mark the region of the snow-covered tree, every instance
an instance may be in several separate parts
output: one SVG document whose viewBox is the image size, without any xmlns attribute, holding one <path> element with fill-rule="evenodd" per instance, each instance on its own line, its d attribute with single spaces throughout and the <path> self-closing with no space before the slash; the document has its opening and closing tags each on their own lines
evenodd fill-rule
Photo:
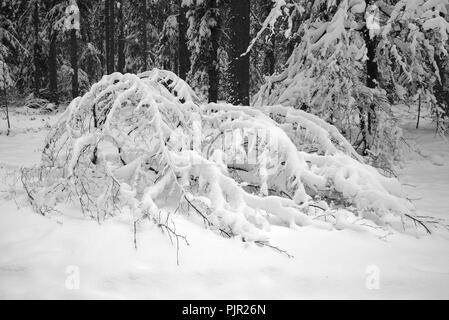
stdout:
<svg viewBox="0 0 449 320">
<path fill-rule="evenodd" d="M 376 169 L 366 164 L 345 138 L 329 123 L 303 111 L 281 106 L 253 108 L 213 103 L 201 105 L 193 90 L 173 73 L 156 69 L 139 75 L 116 73 L 106 76 L 82 97 L 75 98 L 47 137 L 40 166 L 34 170 L 23 170 L 22 180 L 34 208 L 42 214 L 49 214 L 59 203 L 71 200 L 79 203 L 84 213 L 101 222 L 109 216 L 129 212 L 135 224 L 149 219 L 168 232 L 176 233 L 169 217 L 174 214 L 183 214 L 227 237 L 240 237 L 245 240 L 269 245 L 265 231 L 272 224 L 292 227 L 308 225 L 350 227 L 348 211 L 338 211 L 342 206 L 366 222 L 403 230 L 413 226 L 412 206 L 404 197 L 397 179 L 383 177 Z"/>
<path fill-rule="evenodd" d="M 316 1 L 307 6 L 305 2 L 296 3 L 294 12 L 298 12 L 305 17 L 297 32 L 301 40 L 281 73 L 269 77 L 254 100 L 254 105 L 262 105 L 279 103 L 297 108 L 303 108 L 323 117 L 340 128 L 349 140 L 365 154 L 369 154 L 381 166 L 387 165 L 398 158 L 400 131 L 396 126 L 387 97 L 392 94 L 391 90 L 401 91 L 398 84 L 410 91 L 417 90 L 418 86 L 428 87 L 427 93 L 433 96 L 433 83 L 440 78 L 438 69 L 433 56 L 445 55 L 444 45 L 447 40 L 447 22 L 444 17 L 449 2 L 445 0 L 438 1 L 428 0 L 399 1 L 394 5 L 385 1 L 340 0 L 342 1 Z M 277 18 L 286 12 L 291 16 L 292 1 L 276 0 L 274 7 L 264 23 L 265 29 L 274 24 Z M 290 28 L 285 32 L 290 37 Z"/>
<path fill-rule="evenodd" d="M 254 99 L 254 105 L 282 104 L 309 111 L 338 126 L 351 142 L 361 141 L 366 133 L 359 134 L 361 130 L 357 130 L 360 118 L 365 116 L 365 111 L 372 102 L 382 103 L 382 92 L 367 87 L 363 76 L 365 53 L 365 43 L 356 18 L 364 9 L 354 5 L 350 7 L 348 1 L 343 1 L 338 7 L 334 2 L 322 3 L 318 2 L 308 8 L 310 19 L 304 21 L 297 32 L 302 34 L 300 42 L 293 52 L 283 72 L 276 74 L 269 78 Z M 276 14 L 270 14 L 275 18 Z"/>
<path fill-rule="evenodd" d="M 394 88 L 394 93 L 399 96 L 400 100 L 405 100 L 405 97 L 421 95 L 421 99 L 429 101 L 435 118 L 441 118 L 444 112 L 438 104 L 435 94 L 435 86 L 442 83 L 442 79 L 444 67 L 442 61 L 448 60 L 447 44 L 449 36 L 449 25 L 448 18 L 449 0 L 434 0 L 430 1 L 420 0 L 407 1 L 401 0 L 394 6 L 382 5 L 388 17 L 385 25 L 380 31 L 380 39 L 377 57 L 383 78 L 388 80 Z M 445 130 L 441 125 L 438 130 Z"/>
<path fill-rule="evenodd" d="M 189 26 L 187 31 L 188 45 L 190 53 L 191 67 L 188 77 L 188 81 L 203 98 L 206 96 L 209 102 L 217 102 L 218 98 L 218 84 L 219 80 L 218 73 L 218 58 L 220 18 L 219 6 L 222 0 L 183 0 L 182 5 L 189 8 L 187 15 L 189 22 Z"/>
<path fill-rule="evenodd" d="M 174 14 L 170 14 L 167 18 L 162 29 L 160 39 L 160 48 L 158 54 L 159 59 L 158 63 L 166 70 L 171 70 L 177 73 L 178 65 L 178 58 L 177 54 L 178 50 L 178 37 L 179 33 L 178 24 L 178 17 Z"/>
<path fill-rule="evenodd" d="M 8 66 L 7 59 L 13 51 L 18 50 L 21 45 L 17 38 L 15 34 L 16 32 L 11 21 L 6 17 L 0 13 L 0 87 L 3 103 L 5 109 L 7 125 L 7 135 L 9 135 L 10 127 L 11 129 L 10 123 L 8 103 L 8 94 L 7 92 L 10 87 L 14 85 L 14 82 L 12 78 L 10 67 Z"/>
<path fill-rule="evenodd" d="M 70 33 L 71 62 L 72 74 L 72 98 L 77 97 L 79 92 L 78 73 L 78 37 L 80 29 L 80 12 L 77 4 L 75 0 L 70 0 L 69 4 L 66 8 L 65 13 L 64 30 Z"/>
</svg>

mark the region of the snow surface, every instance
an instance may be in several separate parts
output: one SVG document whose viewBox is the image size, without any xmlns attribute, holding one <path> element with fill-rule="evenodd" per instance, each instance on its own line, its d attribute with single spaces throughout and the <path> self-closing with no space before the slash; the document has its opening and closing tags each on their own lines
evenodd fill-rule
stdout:
<svg viewBox="0 0 449 320">
<path fill-rule="evenodd" d="M 271 243 L 293 254 L 293 259 L 268 248 L 223 238 L 179 216 L 175 218 L 178 233 L 186 235 L 190 246 L 180 244 L 178 267 L 176 256 L 176 248 L 158 228 L 151 224 L 143 225 L 137 232 L 137 251 L 134 247 L 132 219 L 125 216 L 115 217 L 100 225 L 72 207 L 66 209 L 60 217 L 47 218 L 33 212 L 18 185 L 14 186 L 10 175 L 20 167 L 38 163 L 48 124 L 54 123 L 56 116 L 37 116 L 12 114 L 13 129 L 10 138 L 0 133 L 0 298 L 77 299 L 127 299 L 131 298 L 166 299 L 280 299 L 344 298 L 366 299 L 393 298 L 440 298 L 449 299 L 449 234 L 441 233 L 418 238 L 411 235 L 394 233 L 382 236 L 377 232 L 365 232 L 348 229 L 338 230 L 323 230 L 312 226 L 293 229 L 273 226 L 269 232 Z M 400 175 L 420 214 L 449 218 L 449 143 L 435 136 L 433 126 L 422 119 L 420 130 L 415 130 L 412 122 L 404 124 L 406 141 L 420 150 L 420 154 L 410 151 Z M 78 266 L 80 273 L 80 289 L 68 290 L 66 283 L 70 266 Z M 366 284 L 373 266 L 379 270 L 379 289 L 369 290 Z M 4 121 L 0 118 L 0 132 L 4 132 Z"/>
</svg>

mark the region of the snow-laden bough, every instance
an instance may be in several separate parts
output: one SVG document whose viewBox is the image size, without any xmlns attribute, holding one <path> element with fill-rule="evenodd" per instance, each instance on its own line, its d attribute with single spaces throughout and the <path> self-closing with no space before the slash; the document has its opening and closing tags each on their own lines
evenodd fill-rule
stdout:
<svg viewBox="0 0 449 320">
<path fill-rule="evenodd" d="M 254 108 L 212 103 L 202 106 L 190 86 L 171 72 L 156 69 L 139 75 L 115 73 L 104 77 L 83 96 L 74 100 L 48 135 L 39 168 L 23 173 L 23 182 L 34 208 L 43 214 L 60 203 L 70 199 L 79 203 L 84 213 L 102 222 L 105 218 L 124 212 L 132 213 L 135 223 L 147 218 L 160 224 L 169 219 L 170 214 L 183 214 L 193 220 L 203 223 L 220 234 L 260 243 L 268 243 L 267 231 L 272 224 L 292 227 L 325 223 L 317 215 L 331 217 L 339 207 L 349 208 L 356 215 L 380 225 L 393 225 L 411 213 L 412 207 L 402 193 L 400 183 L 395 179 L 384 177 L 375 169 L 367 165 L 335 127 L 308 113 L 283 106 L 271 106 Z"/>
</svg>

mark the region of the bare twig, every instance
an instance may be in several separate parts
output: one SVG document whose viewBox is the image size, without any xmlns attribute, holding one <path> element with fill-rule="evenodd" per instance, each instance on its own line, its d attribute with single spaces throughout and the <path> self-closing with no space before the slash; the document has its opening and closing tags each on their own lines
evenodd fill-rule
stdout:
<svg viewBox="0 0 449 320">
<path fill-rule="evenodd" d="M 268 247 L 280 253 L 285 255 L 289 258 L 294 258 L 294 256 L 289 254 L 286 250 L 280 249 L 280 248 L 270 244 L 268 242 L 260 241 L 255 241 L 256 244 L 263 246 Z"/>
<path fill-rule="evenodd" d="M 417 223 L 423 227 L 429 235 L 430 233 L 431 235 L 431 232 L 427 226 L 420 220 L 408 214 L 405 214 L 405 216 L 415 222 L 415 224 Z"/>
<path fill-rule="evenodd" d="M 216 227 L 222 235 L 226 235 L 226 237 L 231 238 L 232 236 L 230 233 L 224 230 L 213 225 L 213 224 L 192 202 L 188 199 L 186 195 L 184 195 L 184 198 L 191 207 L 202 217 L 205 222 L 210 227 Z"/>
</svg>

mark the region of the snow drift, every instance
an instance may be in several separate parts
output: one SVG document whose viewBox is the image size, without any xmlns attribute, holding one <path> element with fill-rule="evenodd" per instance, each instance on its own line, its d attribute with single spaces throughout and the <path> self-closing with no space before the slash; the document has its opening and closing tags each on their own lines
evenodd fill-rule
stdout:
<svg viewBox="0 0 449 320">
<path fill-rule="evenodd" d="M 135 223 L 148 218 L 176 236 L 175 228 L 170 222 L 170 214 L 183 214 L 225 236 L 238 236 L 244 240 L 267 244 L 266 230 L 273 224 L 291 227 L 325 223 L 319 217 L 335 217 L 332 213 L 340 207 L 345 207 L 361 218 L 369 219 L 380 225 L 392 225 L 410 213 L 411 205 L 404 198 L 398 181 L 381 175 L 373 168 L 367 165 L 335 127 L 310 114 L 282 106 L 254 108 L 215 103 L 202 105 L 189 86 L 170 71 L 155 70 L 138 75 L 116 73 L 104 77 L 83 96 L 74 100 L 48 135 L 40 166 L 32 170 L 24 170 L 22 180 L 35 210 L 45 215 L 55 209 L 59 203 L 71 201 L 80 205 L 83 212 L 101 222 L 109 216 L 125 212 L 131 213 Z"/>
</svg>

